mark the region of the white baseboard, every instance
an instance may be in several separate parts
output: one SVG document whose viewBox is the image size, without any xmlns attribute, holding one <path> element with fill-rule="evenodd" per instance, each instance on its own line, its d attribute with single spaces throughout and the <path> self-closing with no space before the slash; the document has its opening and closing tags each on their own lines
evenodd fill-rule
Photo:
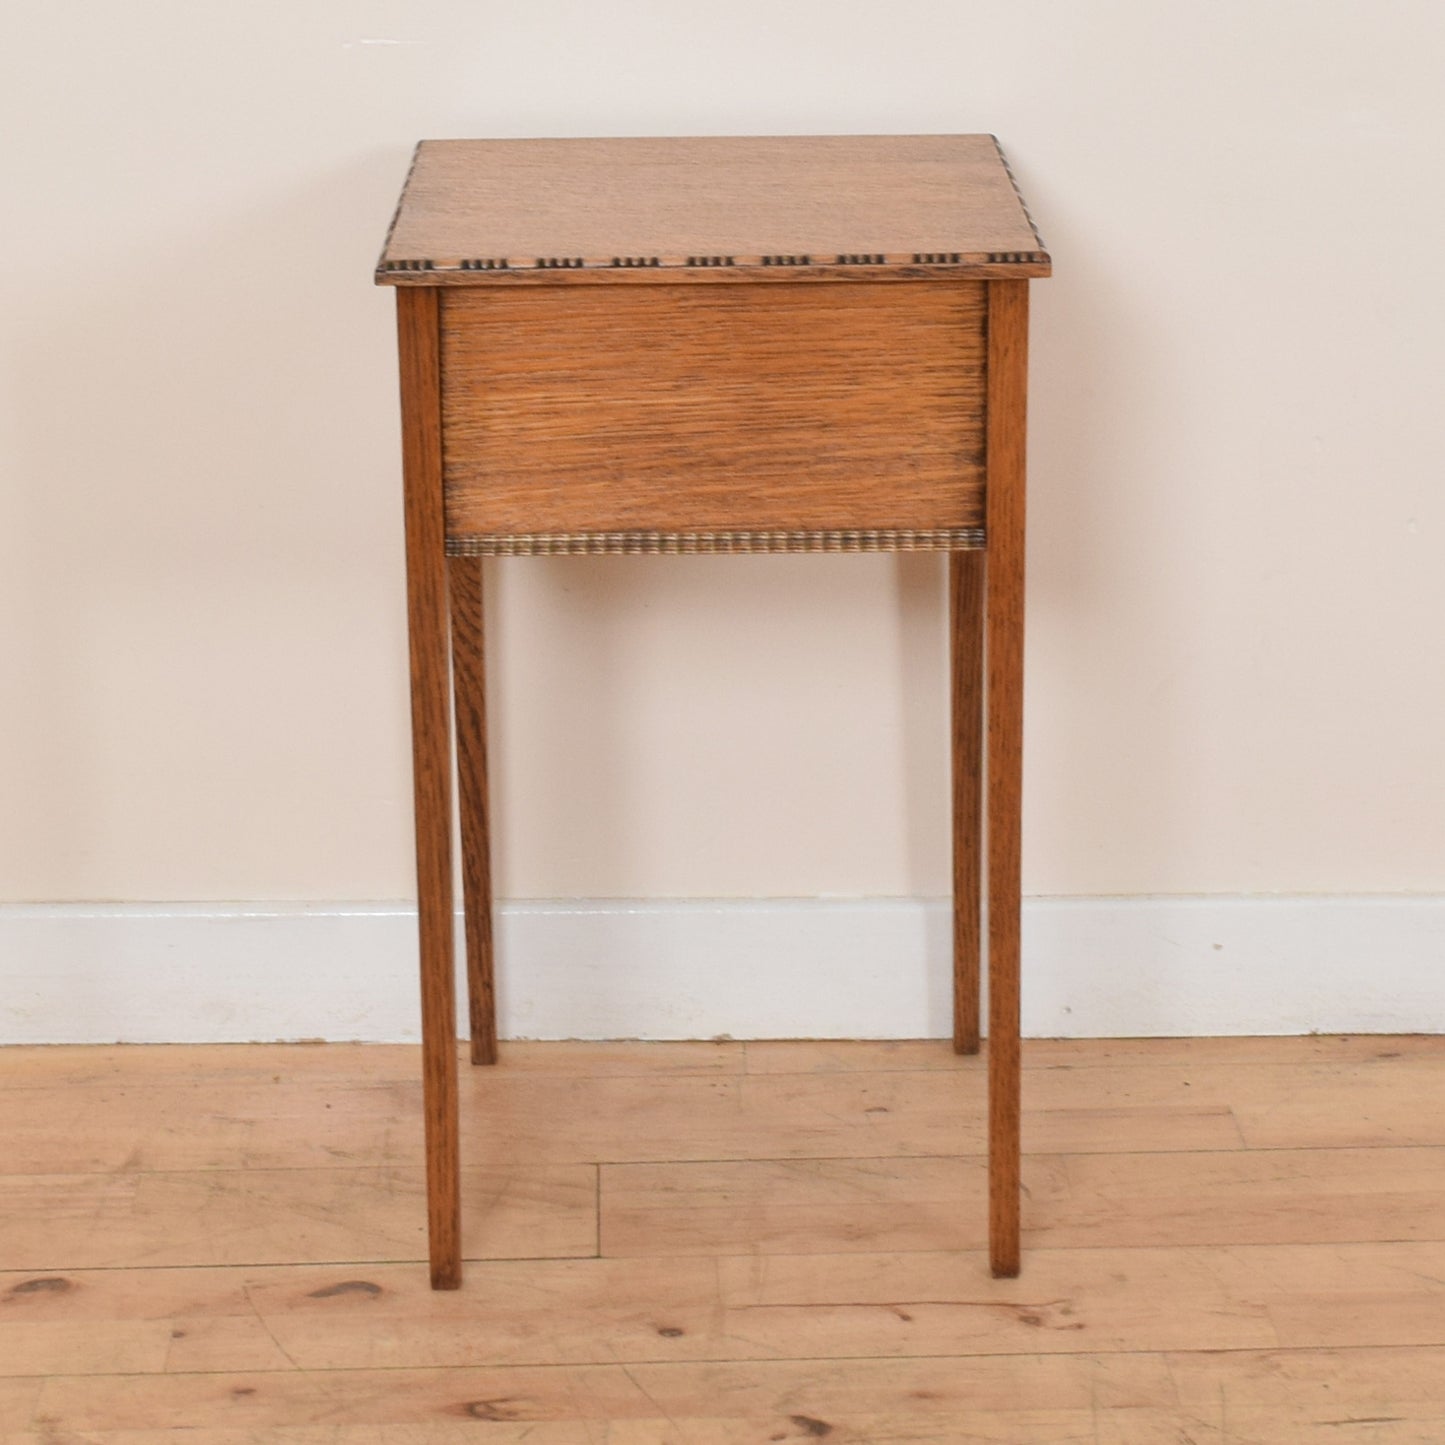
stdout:
<svg viewBox="0 0 1445 1445">
<path fill-rule="evenodd" d="M 949 919 L 945 902 L 912 900 L 626 901 L 503 904 L 499 912 L 499 1027 L 504 1038 L 937 1037 L 950 1029 Z M 1123 1036 L 1445 1031 L 1445 897 L 1058 898 L 1028 900 L 1024 920 L 1024 1030 L 1031 1036 Z M 418 1038 L 414 911 L 404 904 L 0 905 L 0 1043 L 297 1040 L 409 1041 Z"/>
</svg>

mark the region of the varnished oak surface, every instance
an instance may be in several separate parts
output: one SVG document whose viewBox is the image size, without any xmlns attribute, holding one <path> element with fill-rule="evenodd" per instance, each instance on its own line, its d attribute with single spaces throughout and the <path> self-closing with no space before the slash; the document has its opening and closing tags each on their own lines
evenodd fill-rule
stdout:
<svg viewBox="0 0 1445 1445">
<path fill-rule="evenodd" d="M 485 641 L 482 562 L 476 557 L 453 557 L 448 564 L 452 637 L 452 669 L 455 718 L 462 873 L 465 903 L 464 925 L 471 1061 L 475 1064 L 496 1063 L 495 987 L 493 957 L 490 819 L 487 748 Z"/>
<path fill-rule="evenodd" d="M 984 608 L 985 556 L 982 552 L 958 550 L 949 557 L 950 724 L 950 776 L 952 795 L 953 952 L 953 1041 L 958 1053 L 977 1053 L 980 1043 L 982 833 L 984 705 Z"/>
<path fill-rule="evenodd" d="M 430 140 L 419 145 L 377 269 L 377 281 L 394 284 L 507 286 L 522 282 L 907 278 L 956 275 L 1025 277 L 1049 275 L 1049 260 L 993 136 L 986 135 Z"/>
<path fill-rule="evenodd" d="M 437 1294 L 427 1286 L 416 1052 L 410 1047 L 14 1048 L 0 1053 L 0 1440 L 6 1445 L 234 1445 L 263 1438 L 291 1445 L 453 1445 L 482 1438 L 517 1445 L 766 1445 L 780 1441 L 1193 1445 L 1439 1445 L 1445 1419 L 1445 1039 L 1351 1038 L 1030 1042 L 1024 1072 L 1029 1138 L 1023 1275 L 992 1281 L 983 1265 L 982 1065 L 942 1041 L 905 1043 L 503 1044 L 504 1070 L 465 1070 L 467 1275 L 463 1291 Z"/>
<path fill-rule="evenodd" d="M 448 703 L 450 648 L 442 486 L 443 439 L 440 412 L 438 305 L 435 291 L 414 290 L 398 296 L 398 330 L 402 423 L 404 500 L 414 795 L 414 824 L 418 898 L 425 1127 L 428 1146 L 431 1277 L 436 1288 L 456 1288 L 460 1277 L 456 1065 L 450 1042 L 456 1038 L 452 950 L 453 921 L 451 856 L 452 804 L 451 734 Z"/>
<path fill-rule="evenodd" d="M 646 529 L 665 532 L 979 528 L 983 521 L 985 282 L 915 286 L 652 287 L 440 292 L 447 535 L 541 533 L 581 534 Z"/>
<path fill-rule="evenodd" d="M 986 749 L 989 964 L 989 1077 L 991 1264 L 996 1276 L 1016 1275 L 1020 1265 L 1020 969 L 1025 502 L 1028 286 L 1024 281 L 1002 281 L 989 284 L 987 552 L 985 562 Z"/>
</svg>

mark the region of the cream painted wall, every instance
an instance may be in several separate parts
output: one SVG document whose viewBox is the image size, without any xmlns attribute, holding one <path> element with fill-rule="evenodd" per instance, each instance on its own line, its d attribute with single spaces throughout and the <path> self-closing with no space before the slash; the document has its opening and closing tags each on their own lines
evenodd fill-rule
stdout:
<svg viewBox="0 0 1445 1445">
<path fill-rule="evenodd" d="M 1439 435 L 1445 370 L 1444 8 L 1434 0 L 1081 0 L 1064 3 L 607 4 L 52 2 L 9 9 L 0 73 L 4 413 L 0 458 L 0 899 L 399 898 L 412 888 L 392 302 L 369 272 L 417 136 L 994 130 L 1002 137 L 1056 260 L 1056 279 L 1036 284 L 1025 885 L 1033 893 L 1445 890 L 1445 461 Z M 509 561 L 492 567 L 500 890 L 511 897 L 941 894 L 946 888 L 943 579 L 937 558 Z"/>
</svg>

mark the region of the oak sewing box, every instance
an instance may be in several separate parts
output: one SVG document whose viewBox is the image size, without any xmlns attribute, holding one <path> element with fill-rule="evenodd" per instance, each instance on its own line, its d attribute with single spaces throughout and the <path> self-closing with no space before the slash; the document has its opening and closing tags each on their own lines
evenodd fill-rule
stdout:
<svg viewBox="0 0 1445 1445">
<path fill-rule="evenodd" d="M 979 1049 L 981 878 L 988 885 L 990 1258 L 995 1275 L 1019 1271 L 1019 903 L 1028 283 L 1051 265 L 993 136 L 932 136 L 423 141 L 417 148 L 375 277 L 397 288 L 419 911 L 429 1241 L 433 1287 L 458 1287 L 461 1277 L 456 1025 L 453 974 L 451 713 L 455 711 L 472 1062 L 496 1061 L 481 582 L 482 558 L 532 554 L 943 551 L 949 555 L 954 913 L 954 1048 Z"/>
</svg>

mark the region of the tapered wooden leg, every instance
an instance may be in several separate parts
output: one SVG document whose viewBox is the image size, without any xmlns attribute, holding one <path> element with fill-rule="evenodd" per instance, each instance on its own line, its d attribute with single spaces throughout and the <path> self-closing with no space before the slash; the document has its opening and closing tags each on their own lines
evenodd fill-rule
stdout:
<svg viewBox="0 0 1445 1445">
<path fill-rule="evenodd" d="M 953 879 L 953 1040 L 956 1053 L 978 1053 L 980 1035 L 980 935 L 983 676 L 984 552 L 960 551 L 949 554 L 951 686 Z"/>
<path fill-rule="evenodd" d="M 454 704 L 456 720 L 471 1063 L 494 1064 L 497 1058 L 493 958 L 493 936 L 487 753 L 485 663 L 481 557 L 456 557 L 449 559 Z"/>
<path fill-rule="evenodd" d="M 458 1288 L 461 1278 L 459 1159 L 451 853 L 451 782 L 447 583 L 442 498 L 438 296 L 432 288 L 397 288 L 401 382 L 406 551 L 422 1017 L 425 1142 L 431 1284 L 438 1289 Z"/>
<path fill-rule="evenodd" d="M 1016 1276 L 1020 1266 L 1020 947 L 1025 485 L 1025 391 L 1027 360 L 1028 291 L 1026 281 L 990 281 L 986 524 L 987 746 L 989 925 L 989 1165 L 991 1266 L 995 1276 Z"/>
</svg>

